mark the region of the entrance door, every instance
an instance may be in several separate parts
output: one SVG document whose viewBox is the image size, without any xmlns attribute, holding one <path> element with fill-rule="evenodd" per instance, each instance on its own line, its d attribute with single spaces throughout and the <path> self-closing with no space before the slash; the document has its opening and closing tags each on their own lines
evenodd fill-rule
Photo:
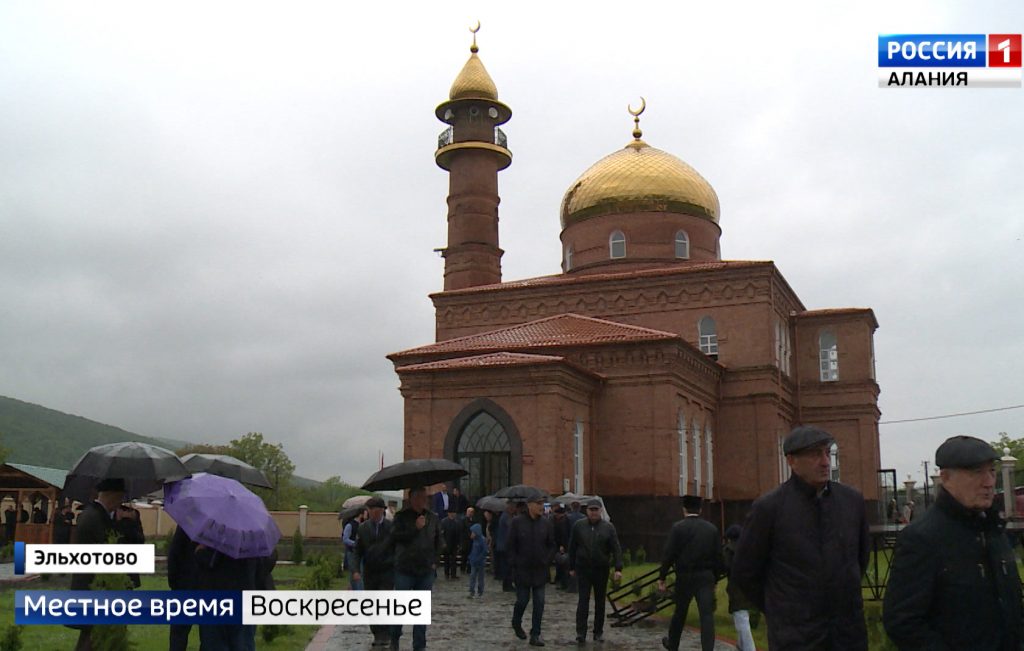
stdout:
<svg viewBox="0 0 1024 651">
<path fill-rule="evenodd" d="M 511 477 L 511 449 L 509 437 L 503 426 L 492 416 L 485 411 L 481 411 L 468 421 L 459 436 L 456 451 L 456 461 L 460 463 L 469 471 L 469 475 L 461 479 L 461 488 L 472 504 L 480 497 L 492 494 L 499 489 L 509 485 Z"/>
</svg>

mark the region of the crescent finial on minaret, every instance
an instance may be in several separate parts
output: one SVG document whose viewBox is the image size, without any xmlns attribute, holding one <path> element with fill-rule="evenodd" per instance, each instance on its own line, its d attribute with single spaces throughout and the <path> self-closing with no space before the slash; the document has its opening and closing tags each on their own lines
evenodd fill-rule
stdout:
<svg viewBox="0 0 1024 651">
<path fill-rule="evenodd" d="M 470 49 L 472 53 L 478 53 L 478 47 L 476 41 L 476 33 L 480 30 L 481 24 L 477 19 L 475 27 L 470 27 L 468 31 L 471 31 L 473 35 L 473 41 Z"/>
<path fill-rule="evenodd" d="M 646 100 L 641 95 L 641 104 L 639 109 L 633 109 L 631 104 L 627 106 L 628 112 L 634 116 L 634 129 L 632 133 L 633 137 L 637 140 L 640 140 L 642 136 L 642 132 L 639 126 L 639 117 L 644 111 L 646 107 Z"/>
</svg>

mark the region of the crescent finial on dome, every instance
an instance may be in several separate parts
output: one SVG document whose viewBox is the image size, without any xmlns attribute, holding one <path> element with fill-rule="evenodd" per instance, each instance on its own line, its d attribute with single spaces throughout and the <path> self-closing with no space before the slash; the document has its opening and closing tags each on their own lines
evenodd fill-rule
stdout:
<svg viewBox="0 0 1024 651">
<path fill-rule="evenodd" d="M 634 118 L 634 129 L 632 133 L 633 137 L 638 141 L 641 140 L 642 135 L 642 131 L 639 126 L 639 122 L 640 116 L 644 111 L 646 107 L 645 97 L 641 96 L 641 104 L 639 109 L 633 109 L 631 104 L 626 106 L 628 111 Z"/>
</svg>

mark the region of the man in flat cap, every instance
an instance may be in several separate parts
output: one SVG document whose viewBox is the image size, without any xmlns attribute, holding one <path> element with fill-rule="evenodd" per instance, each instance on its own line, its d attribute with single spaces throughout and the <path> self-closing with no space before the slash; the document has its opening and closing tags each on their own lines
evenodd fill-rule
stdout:
<svg viewBox="0 0 1024 651">
<path fill-rule="evenodd" d="M 935 461 L 940 470 L 941 484 L 938 489 L 934 506 L 905 528 L 898 537 L 883 606 L 883 622 L 887 633 L 900 649 L 970 649 L 974 651 L 1020 651 L 1023 642 L 1020 583 L 1014 553 L 1004 534 L 1005 525 L 994 506 L 997 452 L 987 442 L 968 436 L 956 436 L 947 440 L 937 449 Z"/>
<path fill-rule="evenodd" d="M 576 613 L 577 644 L 585 644 L 587 634 L 590 596 L 593 590 L 595 606 L 593 636 L 595 642 L 602 642 L 605 617 L 605 598 L 610 569 L 614 567 L 614 580 L 619 581 L 623 564 L 621 548 L 614 525 L 602 518 L 602 502 L 596 498 L 587 502 L 586 519 L 578 520 L 571 530 L 568 547 L 569 567 L 570 575 L 578 578 L 578 601 Z"/>
<path fill-rule="evenodd" d="M 684 518 L 673 525 L 663 552 L 658 584 L 658 589 L 663 592 L 669 567 L 675 567 L 675 582 L 674 597 L 676 605 L 669 629 L 669 635 L 662 639 L 662 646 L 670 651 L 677 651 L 691 600 L 696 599 L 701 625 L 701 651 L 713 651 L 715 644 L 714 611 L 714 595 L 717 578 L 725 572 L 721 540 L 718 529 L 710 522 L 699 517 L 703 500 L 698 496 L 687 495 L 683 497 L 683 508 Z"/>
<path fill-rule="evenodd" d="M 766 615 L 769 647 L 774 651 L 866 651 L 868 646 L 861 590 L 861 578 L 867 566 L 870 548 L 864 498 L 856 490 L 830 480 L 830 449 L 835 440 L 828 432 L 812 426 L 799 426 L 785 438 L 783 449 L 791 475 L 787 481 L 755 501 L 736 547 L 730 580 Z"/>
<path fill-rule="evenodd" d="M 365 590 L 392 590 L 394 586 L 394 557 L 392 541 L 390 537 L 392 522 L 385 518 L 386 505 L 383 499 L 373 496 L 365 504 L 369 514 L 368 519 L 359 525 L 357 541 L 353 554 L 354 571 L 352 580 L 362 580 Z M 386 625 L 370 625 L 373 636 L 372 646 L 377 647 L 389 646 L 391 627 Z"/>
<path fill-rule="evenodd" d="M 526 639 L 527 635 L 522 626 L 522 621 L 527 605 L 532 600 L 532 617 L 528 643 L 532 646 L 546 646 L 541 634 L 545 597 L 545 588 L 549 579 L 549 569 L 556 551 L 553 526 L 550 520 L 543 516 L 544 504 L 543 496 L 527 501 L 527 512 L 513 518 L 508 537 L 508 553 L 509 567 L 515 581 L 516 599 L 513 611 L 512 627 L 518 639 Z"/>
<path fill-rule="evenodd" d="M 97 497 L 81 511 L 70 541 L 74 544 L 107 544 L 116 538 L 115 524 L 125 496 L 125 483 L 123 479 L 115 478 L 102 479 L 96 486 Z M 91 639 L 92 626 L 81 626 L 78 640 L 75 647 L 75 651 L 91 651 L 93 647 Z M 89 590 L 94 578 L 94 574 L 73 574 L 70 586 L 72 590 Z"/>
</svg>

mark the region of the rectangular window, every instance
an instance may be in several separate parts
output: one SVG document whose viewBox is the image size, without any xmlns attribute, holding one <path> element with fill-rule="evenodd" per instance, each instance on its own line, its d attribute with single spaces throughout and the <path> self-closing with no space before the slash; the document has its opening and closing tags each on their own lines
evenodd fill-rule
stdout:
<svg viewBox="0 0 1024 651">
<path fill-rule="evenodd" d="M 822 331 L 819 335 L 819 355 L 820 377 L 821 382 L 838 381 L 838 349 L 836 336 L 831 331 Z"/>
<path fill-rule="evenodd" d="M 701 431 L 698 422 L 694 418 L 692 429 L 692 433 L 694 452 L 694 488 L 693 495 L 700 495 L 701 483 Z"/>
<path fill-rule="evenodd" d="M 840 468 L 839 463 L 838 448 L 836 444 L 833 444 L 830 449 L 830 460 L 831 464 L 830 473 L 830 477 L 831 481 L 838 482 L 840 481 Z"/>
<path fill-rule="evenodd" d="M 783 483 L 789 479 L 791 472 L 785 457 L 784 450 L 784 436 L 779 435 L 777 439 L 778 451 L 779 475 L 779 484 Z"/>
<path fill-rule="evenodd" d="M 710 424 L 707 424 L 705 430 L 706 455 L 707 465 L 707 489 L 706 496 L 709 500 L 713 498 L 714 478 L 714 463 L 713 440 L 712 430 Z"/>
<path fill-rule="evenodd" d="M 574 491 L 577 494 L 584 494 L 584 462 L 583 437 L 584 431 L 582 422 L 577 419 L 574 429 L 574 480 L 575 484 Z"/>
<path fill-rule="evenodd" d="M 687 495 L 688 469 L 689 462 L 687 446 L 687 430 L 684 412 L 679 412 L 677 427 L 679 468 L 678 479 L 678 486 L 679 496 Z"/>
</svg>

